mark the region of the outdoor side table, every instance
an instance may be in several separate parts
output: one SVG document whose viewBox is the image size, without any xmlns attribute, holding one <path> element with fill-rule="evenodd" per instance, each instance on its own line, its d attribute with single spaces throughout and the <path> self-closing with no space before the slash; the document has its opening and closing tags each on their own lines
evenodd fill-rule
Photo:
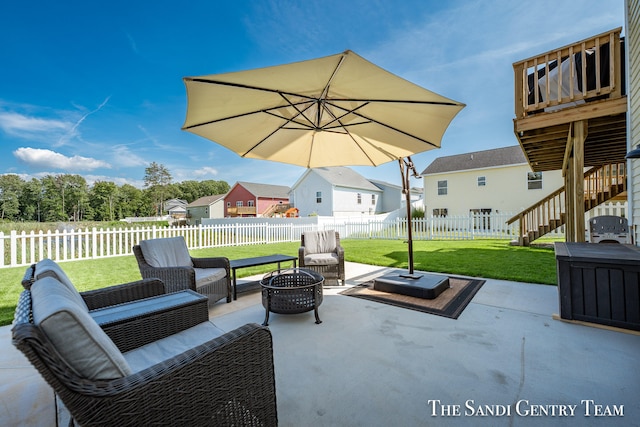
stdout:
<svg viewBox="0 0 640 427">
<path fill-rule="evenodd" d="M 302 313 L 314 310 L 317 325 L 323 322 L 319 319 L 318 308 L 321 304 L 323 299 L 323 289 L 324 277 L 312 270 L 301 268 L 293 268 L 284 270 L 271 272 L 264 276 L 260 283 L 262 290 L 262 303 L 265 308 L 265 318 L 263 325 L 268 327 L 269 312 L 280 314 L 293 314 Z"/>
</svg>

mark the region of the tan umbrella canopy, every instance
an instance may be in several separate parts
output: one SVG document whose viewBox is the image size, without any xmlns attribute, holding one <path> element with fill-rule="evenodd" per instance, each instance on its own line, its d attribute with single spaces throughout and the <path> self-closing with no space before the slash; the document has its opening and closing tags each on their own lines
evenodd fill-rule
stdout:
<svg viewBox="0 0 640 427">
<path fill-rule="evenodd" d="M 311 168 L 334 166 L 375 166 L 394 160 L 399 161 L 403 175 L 403 186 L 408 186 L 408 170 L 416 171 L 408 157 L 414 154 L 440 147 L 442 136 L 452 120 L 464 105 L 416 85 L 381 68 L 349 50 L 339 54 L 288 64 L 244 71 L 184 78 L 188 100 L 186 119 L 182 129 L 211 140 L 247 158 L 269 160 Z M 406 187 L 407 209 L 410 214 L 408 187 Z M 410 246 L 410 269 L 413 274 L 412 250 Z"/>
</svg>

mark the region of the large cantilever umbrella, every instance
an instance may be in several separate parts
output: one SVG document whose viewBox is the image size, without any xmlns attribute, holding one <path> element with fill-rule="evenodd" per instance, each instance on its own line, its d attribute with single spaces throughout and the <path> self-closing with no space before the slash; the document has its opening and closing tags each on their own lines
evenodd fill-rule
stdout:
<svg viewBox="0 0 640 427">
<path fill-rule="evenodd" d="M 411 216 L 409 189 L 409 172 L 417 174 L 410 159 L 413 154 L 440 147 L 442 136 L 452 120 L 464 105 L 416 85 L 381 68 L 349 50 L 340 54 L 277 66 L 229 73 L 184 78 L 188 98 L 187 115 L 182 129 L 211 140 L 247 158 L 268 160 L 307 167 L 352 166 L 364 165 L 375 166 L 394 160 L 400 163 L 409 221 Z M 410 222 L 408 228 L 409 254 L 409 273 L 413 275 L 413 255 Z"/>
</svg>

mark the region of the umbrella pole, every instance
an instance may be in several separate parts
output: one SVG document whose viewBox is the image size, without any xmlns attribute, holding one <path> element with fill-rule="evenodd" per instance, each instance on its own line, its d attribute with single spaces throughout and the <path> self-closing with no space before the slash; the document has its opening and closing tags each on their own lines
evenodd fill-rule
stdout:
<svg viewBox="0 0 640 427">
<path fill-rule="evenodd" d="M 420 177 L 416 170 L 414 165 L 409 156 L 405 159 L 400 158 L 399 162 L 402 180 L 403 192 L 405 194 L 407 214 L 407 226 L 408 260 L 409 271 L 408 274 L 401 274 L 400 277 L 415 279 L 422 277 L 423 276 L 414 274 L 413 242 L 412 231 L 412 214 L 409 173 L 411 171 L 414 177 L 418 178 Z"/>
</svg>

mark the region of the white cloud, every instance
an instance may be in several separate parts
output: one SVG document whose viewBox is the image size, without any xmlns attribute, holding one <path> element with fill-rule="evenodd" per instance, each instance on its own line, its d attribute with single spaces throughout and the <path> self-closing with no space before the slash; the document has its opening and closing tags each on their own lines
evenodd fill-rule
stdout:
<svg viewBox="0 0 640 427">
<path fill-rule="evenodd" d="M 125 145 L 117 145 L 112 147 L 114 164 L 120 167 L 128 167 L 147 166 L 150 162 L 135 154 Z"/>
<path fill-rule="evenodd" d="M 203 177 L 214 176 L 218 175 L 218 170 L 214 168 L 210 167 L 202 167 L 202 168 L 192 171 L 192 175 L 196 177 Z"/>
<path fill-rule="evenodd" d="M 16 158 L 34 168 L 51 168 L 63 170 L 68 172 L 81 171 L 88 171 L 100 168 L 112 168 L 109 164 L 103 161 L 91 158 L 79 156 L 68 157 L 62 154 L 46 149 L 39 149 L 27 147 L 22 147 L 12 152 Z"/>
<path fill-rule="evenodd" d="M 19 113 L 13 112 L 0 112 L 0 129 L 13 136 L 24 138 L 28 138 L 37 133 L 51 133 L 66 132 L 74 126 L 71 123 L 55 119 L 48 119 L 29 117 Z"/>
</svg>

